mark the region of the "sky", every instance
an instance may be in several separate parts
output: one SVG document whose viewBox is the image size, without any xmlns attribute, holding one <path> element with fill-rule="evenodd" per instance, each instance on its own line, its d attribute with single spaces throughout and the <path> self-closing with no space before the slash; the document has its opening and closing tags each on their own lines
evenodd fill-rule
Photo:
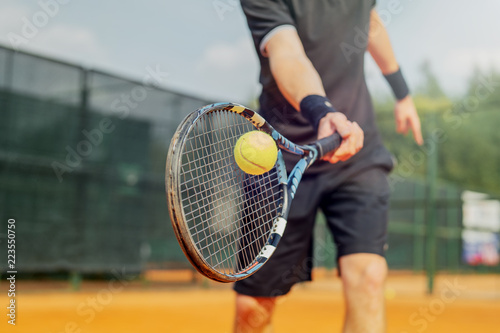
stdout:
<svg viewBox="0 0 500 333">
<path fill-rule="evenodd" d="M 2 0 L 0 7 L 0 43 L 85 66 L 140 80 L 146 75 L 148 67 L 158 68 L 169 74 L 163 84 L 167 88 L 213 101 L 246 103 L 257 97 L 260 90 L 258 82 L 258 62 L 241 8 L 237 0 L 144 0 L 140 1 L 124 0 Z M 424 60 L 429 60 L 445 91 L 451 95 L 458 95 L 466 89 L 466 81 L 475 66 L 485 70 L 500 69 L 500 0 L 378 0 L 377 9 L 385 22 L 398 60 L 412 90 L 421 84 L 419 67 Z M 367 54 L 365 70 L 371 93 L 376 96 L 386 96 L 391 93 L 373 61 Z"/>
</svg>

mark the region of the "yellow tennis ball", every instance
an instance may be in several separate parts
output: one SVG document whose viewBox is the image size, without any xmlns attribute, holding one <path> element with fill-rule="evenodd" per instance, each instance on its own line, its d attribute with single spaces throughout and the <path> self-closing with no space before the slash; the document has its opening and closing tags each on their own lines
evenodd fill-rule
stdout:
<svg viewBox="0 0 500 333">
<path fill-rule="evenodd" d="M 256 175 L 261 175 L 271 170 L 274 166 L 277 160 L 278 149 L 275 142 L 271 136 L 266 133 L 258 131 L 250 131 L 241 136 L 236 143 L 234 150 L 234 154 L 236 162 L 243 171 L 249 174 Z"/>
</svg>

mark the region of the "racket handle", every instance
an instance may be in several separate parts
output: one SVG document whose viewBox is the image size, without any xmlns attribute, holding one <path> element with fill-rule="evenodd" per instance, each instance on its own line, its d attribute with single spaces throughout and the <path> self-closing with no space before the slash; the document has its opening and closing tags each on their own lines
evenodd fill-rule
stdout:
<svg viewBox="0 0 500 333">
<path fill-rule="evenodd" d="M 342 140 L 341 136 L 337 133 L 334 133 L 334 134 L 328 137 L 319 140 L 315 143 L 317 147 L 318 153 L 318 157 L 319 159 L 331 152 L 334 151 L 339 148 L 340 145 Z"/>
</svg>

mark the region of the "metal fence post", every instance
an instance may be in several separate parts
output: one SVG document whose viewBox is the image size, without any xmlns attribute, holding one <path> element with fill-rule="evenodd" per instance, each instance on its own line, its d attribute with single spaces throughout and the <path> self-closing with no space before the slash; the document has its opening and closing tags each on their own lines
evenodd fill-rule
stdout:
<svg viewBox="0 0 500 333">
<path fill-rule="evenodd" d="M 413 250 L 413 268 L 414 272 L 421 272 L 424 268 L 424 256 L 425 240 L 423 231 L 425 227 L 425 206 L 423 205 L 425 198 L 425 186 L 419 183 L 421 182 L 416 182 L 414 186 L 414 192 L 413 215 L 414 220 L 413 223 L 413 239 L 414 243 Z"/>
<path fill-rule="evenodd" d="M 76 198 L 73 221 L 75 228 L 75 235 L 74 244 L 76 251 L 74 252 L 75 258 L 81 260 L 86 252 L 84 239 L 86 220 L 86 200 L 87 176 L 83 159 L 80 166 L 80 170 L 76 170 L 75 188 L 76 194 Z M 83 138 L 84 140 L 83 131 L 86 127 L 88 118 L 88 100 L 89 96 L 88 85 L 88 71 L 81 67 L 80 96 L 80 104 L 78 110 L 78 133 L 76 133 L 76 146 Z M 72 269 L 76 270 L 72 273 L 72 277 L 78 275 L 81 268 L 77 265 Z"/>
<path fill-rule="evenodd" d="M 427 220 L 426 264 L 427 280 L 427 292 L 432 295 L 434 288 L 434 280 L 436 272 L 437 250 L 436 226 L 437 222 L 437 209 L 436 205 L 437 193 L 438 152 L 438 143 L 435 141 L 431 141 L 432 148 L 429 151 L 426 174 L 427 191 L 428 191 L 426 200 Z M 436 128 L 436 114 L 429 114 L 428 131 L 432 135 L 428 135 L 428 140 L 433 140 L 433 135 L 432 134 Z"/>
</svg>

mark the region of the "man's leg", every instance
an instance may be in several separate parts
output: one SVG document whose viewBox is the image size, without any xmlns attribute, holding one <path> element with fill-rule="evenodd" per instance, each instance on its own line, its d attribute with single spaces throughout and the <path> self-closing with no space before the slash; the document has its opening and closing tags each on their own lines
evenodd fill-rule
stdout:
<svg viewBox="0 0 500 333">
<path fill-rule="evenodd" d="M 387 265 L 384 257 L 386 248 L 388 211 L 390 189 L 387 180 L 387 170 L 380 168 L 366 169 L 347 178 L 344 182 L 325 195 L 321 204 L 323 210 L 337 246 L 338 264 L 343 284 L 346 308 L 346 315 L 344 327 L 344 333 L 385 332 L 384 285 L 387 273 Z"/>
<path fill-rule="evenodd" d="M 295 283 L 310 280 L 312 265 L 312 236 L 317 208 L 320 196 L 319 185 L 316 181 L 316 177 L 309 177 L 305 174 L 295 196 L 294 203 L 291 207 L 286 229 L 276 250 L 270 259 L 259 271 L 245 279 L 236 282 L 233 287 L 237 294 L 236 299 L 236 315 L 234 331 L 239 333 L 266 332 L 271 332 L 271 318 L 275 304 L 275 297 L 287 294 Z"/>
<path fill-rule="evenodd" d="M 271 321 L 276 299 L 275 297 L 254 297 L 236 293 L 236 313 L 234 327 L 234 333 L 271 333 L 272 331 Z"/>
<path fill-rule="evenodd" d="M 343 333 L 361 333 L 368 332 L 372 333 L 385 332 L 386 327 L 385 319 L 384 285 L 387 274 L 387 265 L 385 259 L 381 255 L 366 253 L 359 253 L 342 256 L 339 260 L 339 263 L 343 285 L 346 308 L 346 314 Z"/>
</svg>

